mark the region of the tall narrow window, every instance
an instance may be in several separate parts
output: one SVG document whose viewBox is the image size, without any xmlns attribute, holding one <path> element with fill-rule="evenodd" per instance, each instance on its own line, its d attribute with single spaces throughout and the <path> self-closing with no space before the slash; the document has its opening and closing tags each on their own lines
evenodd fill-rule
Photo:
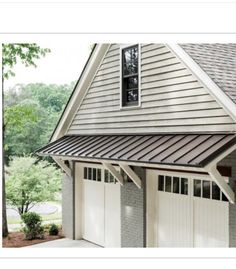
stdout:
<svg viewBox="0 0 236 269">
<path fill-rule="evenodd" d="M 138 45 L 134 45 L 136 46 L 131 46 L 123 49 L 122 52 L 122 106 L 134 106 L 138 105 L 139 101 L 139 79 L 138 75 L 139 69 L 139 61 L 138 56 L 139 54 L 138 49 Z"/>
</svg>

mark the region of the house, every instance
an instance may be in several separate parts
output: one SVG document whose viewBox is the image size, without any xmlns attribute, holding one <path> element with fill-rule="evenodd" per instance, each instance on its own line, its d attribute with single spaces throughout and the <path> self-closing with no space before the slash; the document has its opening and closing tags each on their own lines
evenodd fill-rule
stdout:
<svg viewBox="0 0 236 269">
<path fill-rule="evenodd" d="M 98 44 L 95 45 L 48 145 L 36 152 L 42 156 L 52 156 L 65 172 L 63 183 L 63 228 L 66 236 L 75 239 L 83 238 L 104 247 L 236 247 L 236 216 L 235 193 L 236 167 L 236 44 Z"/>
</svg>

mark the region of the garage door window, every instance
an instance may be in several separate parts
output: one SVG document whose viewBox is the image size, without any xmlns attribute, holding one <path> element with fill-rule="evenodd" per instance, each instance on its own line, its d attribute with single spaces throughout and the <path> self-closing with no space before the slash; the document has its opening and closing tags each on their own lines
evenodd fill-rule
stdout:
<svg viewBox="0 0 236 269">
<path fill-rule="evenodd" d="M 116 183 L 117 182 L 113 175 L 107 170 L 105 170 L 104 174 L 105 172 L 104 179 L 105 183 Z"/>
<path fill-rule="evenodd" d="M 84 179 L 86 180 L 101 181 L 101 169 L 86 167 L 84 167 Z"/>
<path fill-rule="evenodd" d="M 188 179 L 186 178 L 173 177 L 169 176 L 159 175 L 158 180 L 158 190 L 161 191 L 169 192 L 179 194 L 188 195 Z"/>
<path fill-rule="evenodd" d="M 194 179 L 193 189 L 194 187 L 193 193 L 195 197 L 198 197 L 210 199 L 224 201 L 228 201 L 227 197 L 224 195 L 216 183 L 212 181 L 208 181 L 204 180 Z"/>
</svg>

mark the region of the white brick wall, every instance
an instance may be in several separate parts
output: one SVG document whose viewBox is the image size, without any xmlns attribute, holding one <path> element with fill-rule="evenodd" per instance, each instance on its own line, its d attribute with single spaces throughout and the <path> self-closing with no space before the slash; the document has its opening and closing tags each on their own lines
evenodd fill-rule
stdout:
<svg viewBox="0 0 236 269">
<path fill-rule="evenodd" d="M 234 204 L 230 204 L 229 207 L 229 247 L 236 247 L 236 205 Z M 236 174 L 236 151 L 235 151 L 229 155 L 220 162 L 219 165 L 231 166 L 232 168 L 232 176 L 230 179 L 230 184 L 233 189 L 235 188 Z"/>
<path fill-rule="evenodd" d="M 126 182 L 121 188 L 121 247 L 144 247 L 144 225 L 143 218 L 144 212 L 143 189 L 138 189 L 134 183 L 130 182 Z"/>
<path fill-rule="evenodd" d="M 62 222 L 63 234 L 68 238 L 73 239 L 73 182 L 72 178 L 70 178 L 65 174 L 64 174 L 62 182 Z"/>
</svg>

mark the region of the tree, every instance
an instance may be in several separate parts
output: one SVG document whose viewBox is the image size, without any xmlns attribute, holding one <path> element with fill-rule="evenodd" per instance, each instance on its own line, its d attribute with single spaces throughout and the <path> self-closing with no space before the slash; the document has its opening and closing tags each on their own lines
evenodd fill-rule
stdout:
<svg viewBox="0 0 236 269">
<path fill-rule="evenodd" d="M 7 162 L 10 156 L 21 156 L 28 155 L 47 143 L 53 131 L 72 90 L 73 85 L 56 85 L 54 84 L 48 85 L 41 83 L 34 83 L 36 84 L 19 85 L 6 91 L 4 97 L 4 102 L 5 112 L 9 111 L 10 117 L 8 117 L 11 122 L 7 126 L 5 133 L 5 151 L 5 158 Z M 28 118 L 24 124 L 24 128 L 18 128 L 19 124 L 11 124 L 15 117 L 14 114 L 23 114 L 19 111 L 19 107 L 28 109 L 32 107 L 33 118 Z M 13 114 L 14 110 L 17 112 Z"/>
<path fill-rule="evenodd" d="M 15 74 L 12 69 L 19 61 L 26 67 L 31 66 L 37 67 L 35 60 L 40 58 L 41 56 L 45 56 L 49 51 L 50 53 L 50 49 L 46 48 L 42 48 L 36 44 L 34 43 L 29 44 L 25 43 L 20 44 L 14 43 L 16 44 L 10 43 L 12 44 L 3 44 L 2 47 L 2 56 L 3 74 L 3 78 L 6 79 L 10 78 L 10 77 L 15 75 Z"/>
<path fill-rule="evenodd" d="M 49 201 L 54 200 L 56 195 L 60 189 L 61 175 L 60 170 L 56 168 L 56 166 L 44 160 L 39 161 L 36 157 L 13 157 L 10 163 L 9 167 L 6 168 L 6 173 L 7 177 L 6 184 L 6 199 L 8 204 L 18 211 L 20 215 L 26 213 L 31 209 L 37 204 L 41 202 Z"/>
<path fill-rule="evenodd" d="M 46 48 L 42 48 L 33 42 L 32 44 L 3 44 L 2 47 L 2 84 L 4 88 L 4 79 L 9 79 L 10 76 L 14 76 L 15 74 L 12 69 L 19 60 L 26 66 L 35 66 L 36 68 L 35 60 L 40 58 L 41 56 L 45 56 L 51 50 Z M 5 174 L 3 168 L 2 186 L 2 236 L 5 237 L 8 235 L 7 219 L 6 215 L 6 211 L 5 188 Z M 4 158 L 3 159 L 3 166 L 4 168 Z M 3 133 L 3 139 L 4 137 L 4 131 Z"/>
</svg>

